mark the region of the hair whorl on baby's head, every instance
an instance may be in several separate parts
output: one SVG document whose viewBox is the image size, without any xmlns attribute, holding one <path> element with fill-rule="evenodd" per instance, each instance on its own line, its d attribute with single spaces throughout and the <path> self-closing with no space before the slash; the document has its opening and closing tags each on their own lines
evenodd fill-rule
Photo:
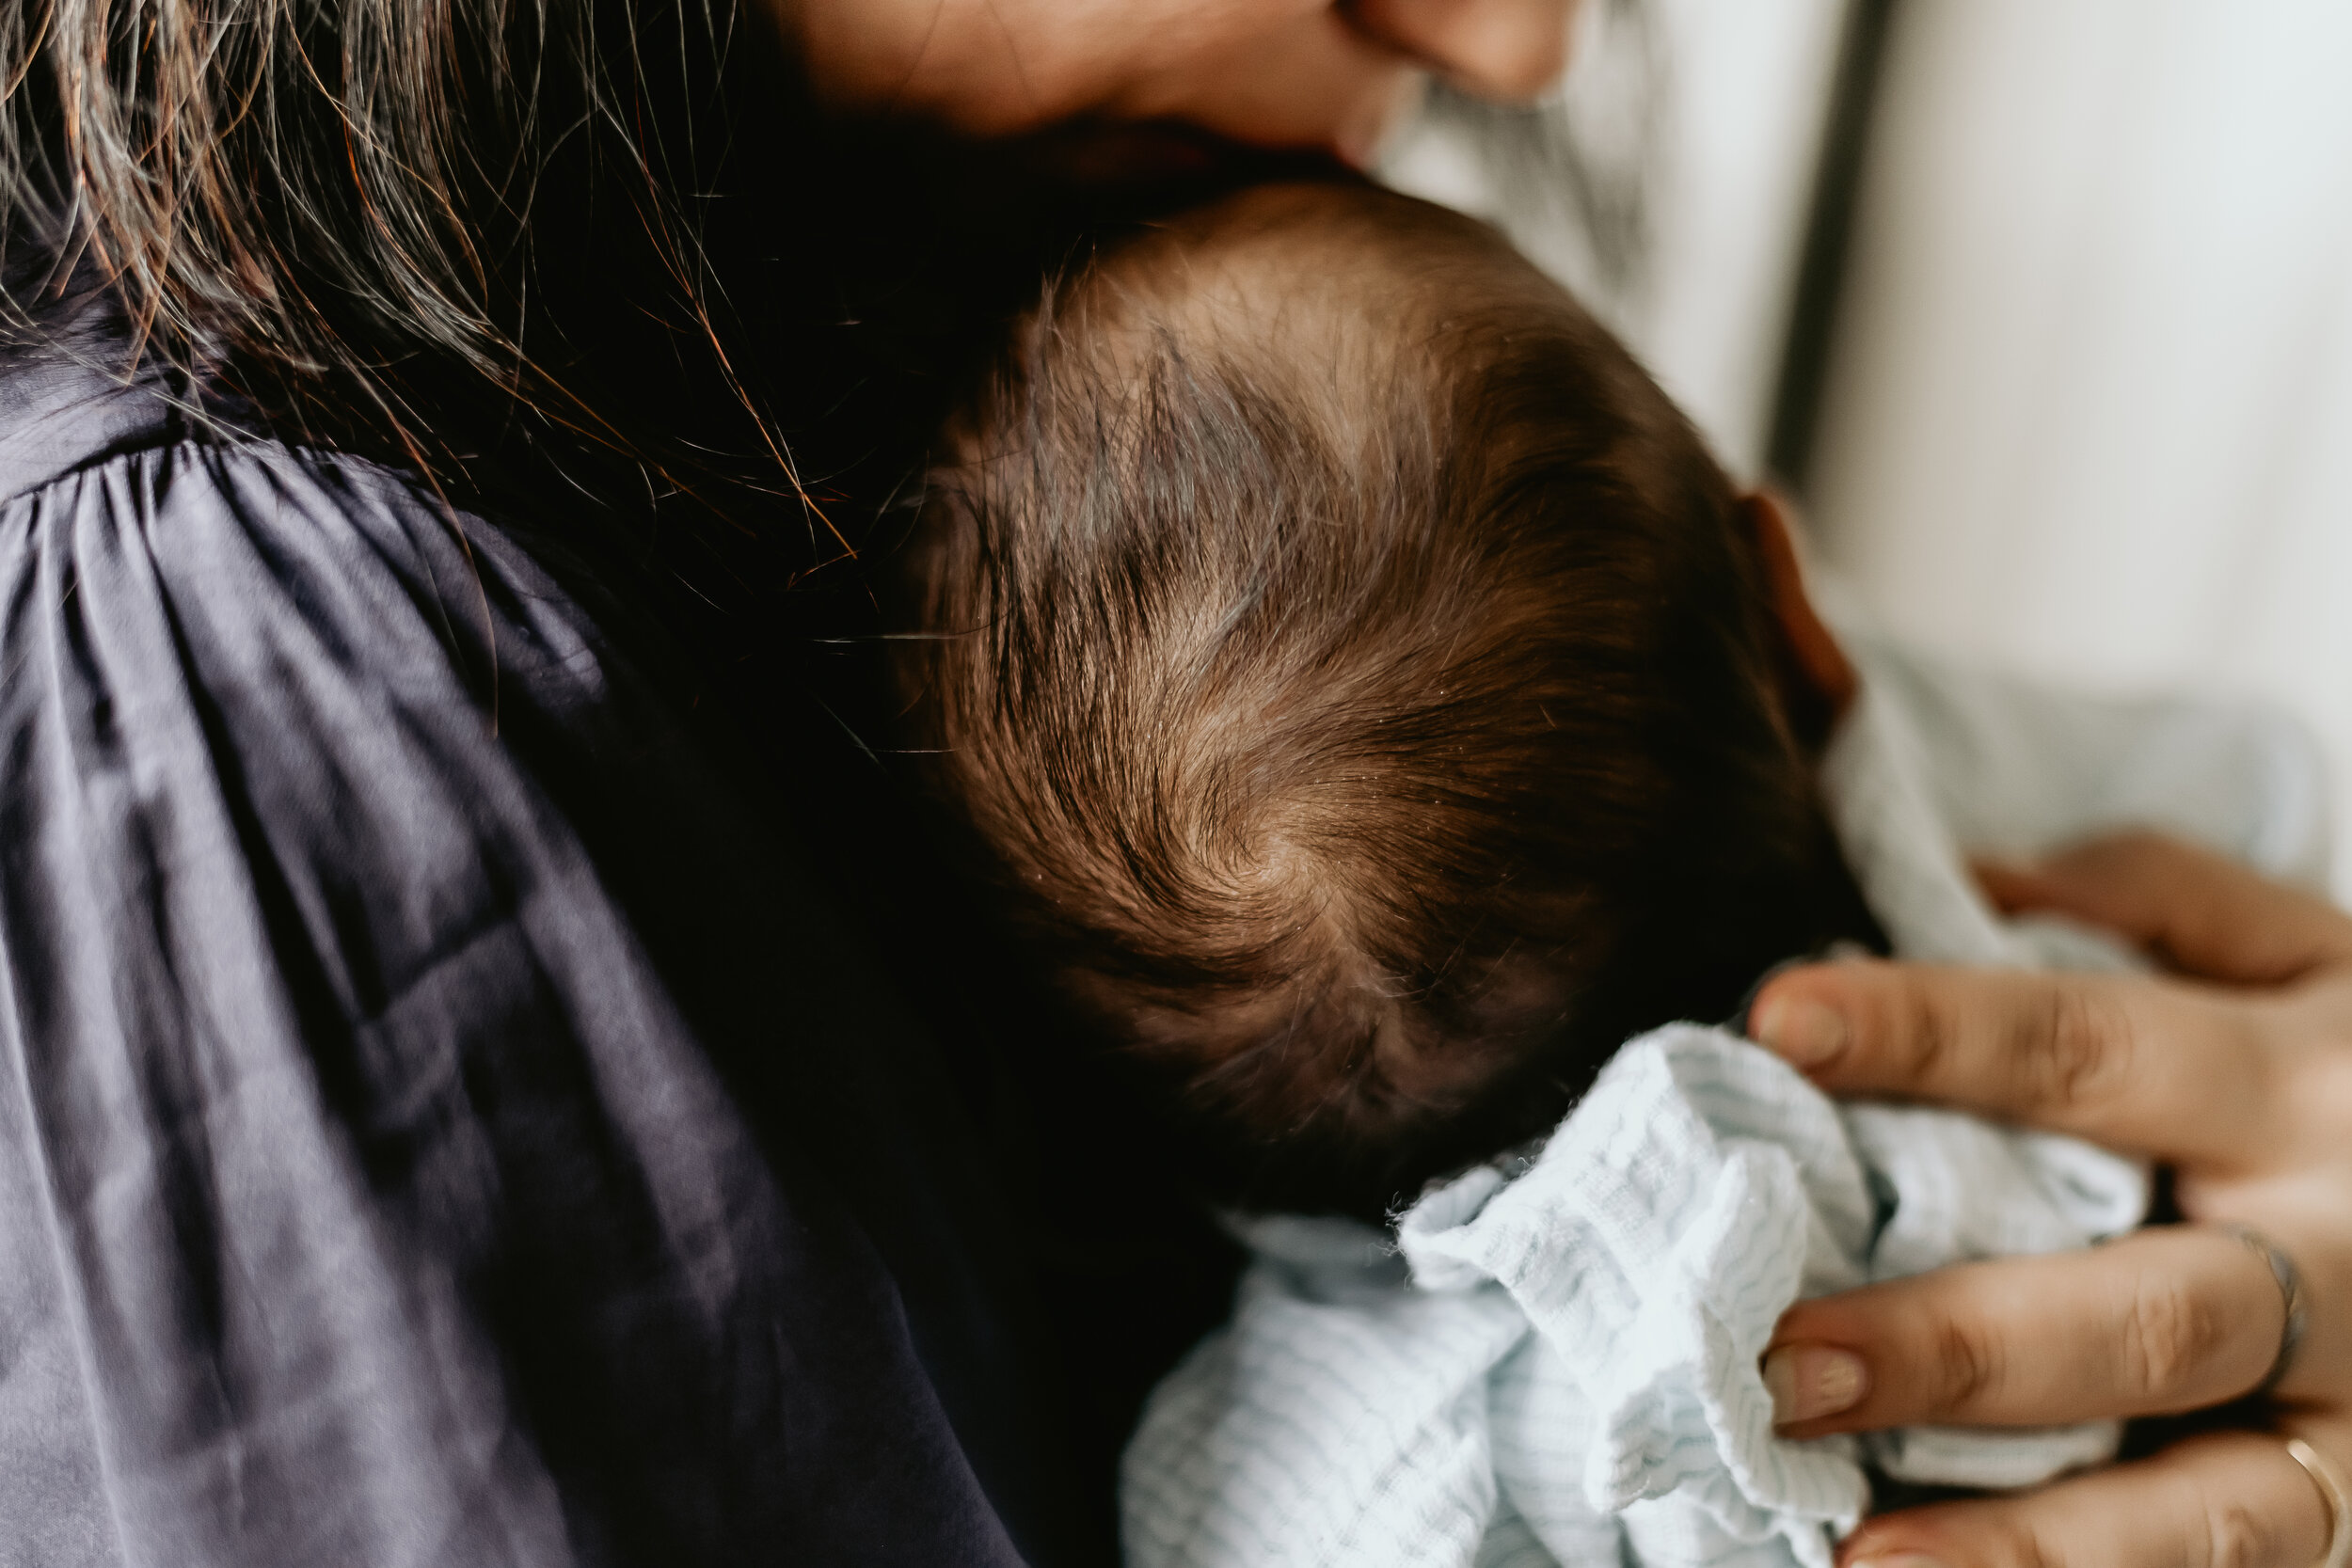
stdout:
<svg viewBox="0 0 2352 1568">
<path fill-rule="evenodd" d="M 1047 293 L 951 434 L 907 568 L 919 637 L 894 644 L 915 749 L 1030 956 L 1094 1033 L 1167 1081 L 1220 1196 L 1248 1205 L 1376 1213 L 1427 1179 L 1548 1129 L 1627 1032 L 1677 1016 L 1724 1016 L 1756 973 L 1851 912 L 1813 895 L 1836 855 L 1777 697 L 1759 575 L 1728 483 L 1682 418 L 1608 334 L 1481 225 L 1373 188 L 1339 184 L 1258 190 L 1109 251 Z"/>
</svg>

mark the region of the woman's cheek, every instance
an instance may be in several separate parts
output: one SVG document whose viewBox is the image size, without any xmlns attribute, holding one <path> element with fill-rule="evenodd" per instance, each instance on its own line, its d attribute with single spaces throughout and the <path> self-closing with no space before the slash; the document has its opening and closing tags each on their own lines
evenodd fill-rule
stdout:
<svg viewBox="0 0 2352 1568">
<path fill-rule="evenodd" d="M 840 108 L 927 118 L 975 136 L 1017 135 L 1072 119 L 1182 119 L 1252 144 L 1329 150 L 1361 163 L 1411 96 L 1419 76 L 1403 55 L 1347 24 L 1329 0 L 768 0 L 805 60 L 822 98 Z"/>
<path fill-rule="evenodd" d="M 1345 25 L 1329 8 L 1294 17 L 1284 28 L 1261 30 L 1237 48 L 1162 59 L 1108 108 L 1118 119 L 1183 119 L 1234 139 L 1257 145 L 1331 151 L 1359 166 L 1369 161 L 1383 137 L 1417 100 L 1426 78 L 1409 60 Z"/>
</svg>

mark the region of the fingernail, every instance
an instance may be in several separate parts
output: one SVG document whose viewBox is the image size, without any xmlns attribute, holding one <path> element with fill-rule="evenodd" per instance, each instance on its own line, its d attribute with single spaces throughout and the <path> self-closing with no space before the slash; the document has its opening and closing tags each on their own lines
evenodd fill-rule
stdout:
<svg viewBox="0 0 2352 1568">
<path fill-rule="evenodd" d="M 1851 1352 L 1825 1346 L 1799 1345 L 1777 1348 L 1764 1358 L 1763 1378 L 1772 1402 L 1775 1425 L 1786 1425 L 1838 1414 L 1856 1406 L 1868 1392 L 1869 1379 L 1866 1362 Z"/>
<path fill-rule="evenodd" d="M 1850 1041 L 1845 1017 L 1834 1009 L 1806 999 L 1771 998 L 1757 1010 L 1751 1022 L 1755 1038 L 1801 1069 L 1821 1067 L 1841 1053 Z"/>
<path fill-rule="evenodd" d="M 1935 1559 L 1917 1553 L 1903 1553 L 1899 1555 L 1860 1559 L 1845 1564 L 1843 1568 L 1943 1568 L 1943 1564 Z"/>
</svg>

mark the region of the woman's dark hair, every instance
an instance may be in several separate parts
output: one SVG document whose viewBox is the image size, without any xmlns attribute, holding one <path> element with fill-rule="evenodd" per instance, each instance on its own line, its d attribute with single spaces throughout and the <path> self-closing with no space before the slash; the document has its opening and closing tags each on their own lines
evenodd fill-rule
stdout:
<svg viewBox="0 0 2352 1568">
<path fill-rule="evenodd" d="M 29 0 L 0 16 L 0 61 L 9 89 L 0 123 L 0 235 L 13 266 L 8 308 L 24 327 L 40 297 L 95 277 L 116 292 L 142 361 L 236 394 L 253 416 L 293 436 L 385 452 L 437 478 L 456 480 L 501 436 L 626 453 L 660 474 L 670 455 L 632 420 L 581 315 L 603 296 L 632 301 L 681 358 L 725 366 L 692 198 L 722 152 L 694 105 L 717 99 L 734 39 L 722 0 Z"/>
<path fill-rule="evenodd" d="M 801 70 L 755 0 L 14 0 L 0 8 L 0 339 L 42 336 L 61 296 L 103 284 L 126 317 L 131 361 L 103 368 L 154 375 L 214 422 L 374 456 L 420 478 L 449 502 L 602 539 L 674 588 L 686 616 L 734 644 L 814 568 L 840 558 L 914 466 L 963 362 L 1034 286 L 1038 260 L 1076 221 L 1025 149 L 955 148 L 917 128 L 847 123 L 815 111 Z M 794 608 L 801 631 L 827 625 L 817 611 Z"/>
<path fill-rule="evenodd" d="M 600 528 L 703 595 L 737 607 L 848 552 L 845 495 L 879 494 L 911 460 L 936 410 L 921 397 L 935 364 L 906 346 L 988 315 L 966 297 L 934 302 L 920 288 L 948 236 L 916 221 L 955 174 L 918 135 L 831 125 L 814 112 L 776 25 L 739 0 L 25 0 L 0 8 L 0 239 L 8 339 L 43 335 L 64 297 L 103 285 L 126 319 L 130 360 L 104 369 L 156 377 L 216 424 L 360 452 L 416 475 L 453 504 L 554 519 L 576 536 Z"/>
</svg>

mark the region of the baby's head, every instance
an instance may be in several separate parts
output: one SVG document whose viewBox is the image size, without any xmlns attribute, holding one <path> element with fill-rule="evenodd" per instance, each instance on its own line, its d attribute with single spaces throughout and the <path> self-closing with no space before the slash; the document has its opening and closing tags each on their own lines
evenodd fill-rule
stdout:
<svg viewBox="0 0 2352 1568">
<path fill-rule="evenodd" d="M 953 431 L 907 569 L 921 635 L 895 642 L 911 736 L 1028 958 L 1092 1035 L 1153 1073 L 1196 1136 L 1219 1196 L 1248 1205 L 1375 1213 L 1428 1179 L 1549 1129 L 1627 1034 L 1674 1017 L 1723 1017 L 1773 960 L 1869 928 L 1817 803 L 1803 680 L 1775 614 L 1751 513 L 1669 400 L 1578 306 L 1480 225 L 1406 198 L 1352 184 L 1249 192 L 1108 252 L 1049 293 Z"/>
</svg>

